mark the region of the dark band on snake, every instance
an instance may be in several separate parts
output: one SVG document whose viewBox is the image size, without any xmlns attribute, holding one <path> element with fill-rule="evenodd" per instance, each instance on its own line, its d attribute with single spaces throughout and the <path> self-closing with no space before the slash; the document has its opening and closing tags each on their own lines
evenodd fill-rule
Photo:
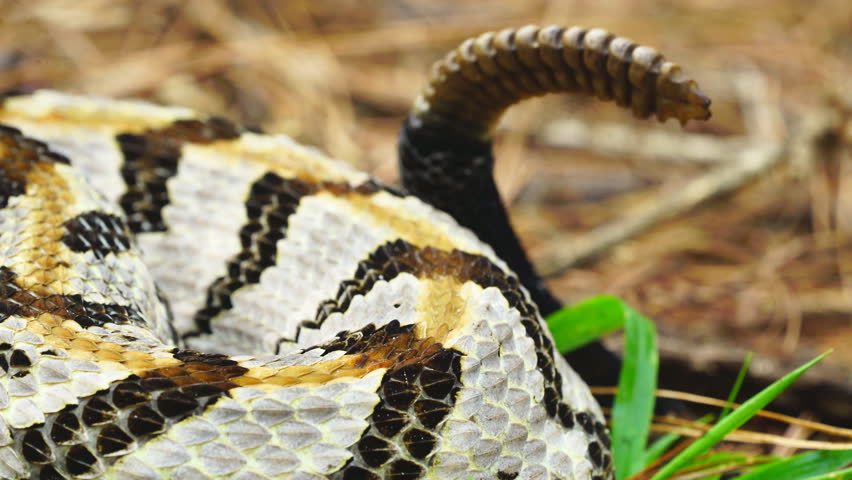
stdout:
<svg viewBox="0 0 852 480">
<path fill-rule="evenodd" d="M 127 185 L 127 192 L 118 200 L 128 217 L 128 224 L 133 232 L 145 232 L 164 231 L 168 228 L 162 217 L 162 210 L 169 202 L 166 182 L 177 173 L 182 147 L 186 143 L 208 144 L 220 140 L 228 140 L 238 138 L 241 132 L 229 121 L 213 117 L 205 121 L 193 120 L 180 120 L 163 129 L 149 130 L 141 134 L 122 133 L 116 137 L 125 161 L 121 169 L 121 173 Z"/>
</svg>

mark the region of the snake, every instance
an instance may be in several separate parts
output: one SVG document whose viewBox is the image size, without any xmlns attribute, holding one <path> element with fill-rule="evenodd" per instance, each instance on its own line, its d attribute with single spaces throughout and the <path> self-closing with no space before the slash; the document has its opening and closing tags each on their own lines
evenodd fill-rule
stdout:
<svg viewBox="0 0 852 480">
<path fill-rule="evenodd" d="M 641 118 L 707 119 L 710 103 L 691 78 L 653 49 L 598 29 L 528 26 L 479 34 L 436 62 L 398 137 L 401 186 L 387 186 L 352 166 L 280 134 L 265 134 L 183 108 L 41 90 L 3 95 L 0 112 L 0 477 L 7 479 L 367 479 L 613 480 L 612 441 L 601 410 L 586 384 L 558 352 L 542 316 L 558 306 L 531 264 L 512 228 L 494 182 L 492 144 L 499 118 L 513 103 L 548 93 L 571 92 L 614 102 Z"/>
</svg>

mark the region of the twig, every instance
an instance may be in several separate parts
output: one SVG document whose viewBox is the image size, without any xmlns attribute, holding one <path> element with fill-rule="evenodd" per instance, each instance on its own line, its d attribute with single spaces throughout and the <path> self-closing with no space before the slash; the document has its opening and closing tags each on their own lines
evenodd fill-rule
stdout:
<svg viewBox="0 0 852 480">
<path fill-rule="evenodd" d="M 684 184 L 665 189 L 670 193 L 660 195 L 652 201 L 633 209 L 618 220 L 607 224 L 580 236 L 569 244 L 555 243 L 545 247 L 545 253 L 541 255 L 540 270 L 544 276 L 554 275 L 571 267 L 577 263 L 598 255 L 618 244 L 644 231 L 663 220 L 668 219 L 688 211 L 701 204 L 709 199 L 736 189 L 749 180 L 773 166 L 784 157 L 785 145 L 754 145 L 744 150 L 735 161 L 723 164 L 710 172 Z"/>
<path fill-rule="evenodd" d="M 806 419 L 794 417 L 766 410 L 759 410 L 755 416 L 771 419 L 832 435 L 852 439 L 852 429 L 838 427 Z M 667 398 L 723 408 L 728 405 L 727 401 L 711 397 L 666 389 L 657 389 L 654 394 L 660 398 Z M 617 391 L 617 387 L 590 387 L 591 392 L 596 395 L 614 395 Z M 682 420 L 676 417 L 663 416 L 659 418 L 664 418 L 672 424 Z M 739 402 L 731 405 L 735 408 L 740 406 Z"/>
<path fill-rule="evenodd" d="M 828 130 L 836 128 L 836 119 L 831 111 L 821 110 L 808 116 L 801 122 L 796 135 L 785 143 L 757 143 L 746 148 L 730 162 L 721 163 L 718 167 L 699 177 L 683 184 L 666 188 L 653 199 L 627 212 L 620 218 L 579 236 L 569 243 L 553 242 L 545 246 L 538 262 L 540 271 L 545 276 L 554 275 L 570 268 L 577 263 L 594 257 L 630 238 L 634 237 L 660 222 L 682 214 L 715 197 L 736 190 L 748 181 L 771 168 L 784 158 L 789 158 L 790 162 L 807 172 L 815 157 L 814 150 L 816 140 L 822 137 Z"/>
<path fill-rule="evenodd" d="M 847 450 L 852 448 L 852 443 L 828 442 L 824 441 L 797 439 L 777 435 L 745 430 L 737 430 L 728 434 L 725 438 L 726 441 L 754 444 L 766 444 L 786 446 L 801 449 L 842 450 Z M 676 433 L 685 436 L 695 437 L 703 435 L 710 427 L 706 426 L 695 425 L 688 427 L 655 424 L 651 426 L 651 431 L 666 433 Z"/>
<path fill-rule="evenodd" d="M 616 157 L 628 157 L 634 159 L 648 159 L 659 160 L 676 163 L 713 164 L 728 161 L 749 144 L 743 137 L 714 138 L 701 134 L 687 134 L 656 129 L 646 131 L 623 123 L 607 122 L 590 123 L 579 118 L 570 118 L 552 122 L 545 126 L 536 137 L 536 142 L 549 147 L 581 149 Z"/>
</svg>

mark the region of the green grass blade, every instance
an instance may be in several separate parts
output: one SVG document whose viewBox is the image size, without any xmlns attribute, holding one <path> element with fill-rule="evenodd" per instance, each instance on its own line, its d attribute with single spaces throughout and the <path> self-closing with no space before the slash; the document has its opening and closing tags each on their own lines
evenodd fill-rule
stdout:
<svg viewBox="0 0 852 480">
<path fill-rule="evenodd" d="M 837 450 L 835 451 L 815 451 L 803 453 L 787 458 L 775 461 L 771 463 L 757 468 L 744 475 L 739 476 L 734 480 L 759 480 L 764 479 L 787 480 L 801 480 L 828 473 L 852 463 L 852 450 Z"/>
<path fill-rule="evenodd" d="M 852 479 L 852 468 L 849 468 L 841 470 L 835 472 L 808 478 L 804 480 L 848 480 Z"/>
<path fill-rule="evenodd" d="M 731 452 L 709 452 L 705 455 L 700 455 L 687 464 L 686 466 L 691 469 L 700 469 L 717 468 L 721 466 L 743 464 L 749 461 L 752 457 L 741 453 Z"/>
<path fill-rule="evenodd" d="M 653 323 L 625 305 L 621 303 L 625 325 L 625 343 L 623 363 L 612 413 L 612 438 L 614 462 L 617 480 L 624 479 L 638 472 L 644 467 L 645 451 L 654 407 L 658 365 L 655 329 Z"/>
<path fill-rule="evenodd" d="M 602 295 L 587 299 L 553 313 L 547 317 L 547 324 L 552 334 L 558 351 L 565 353 L 619 329 L 624 325 L 624 304 L 617 298 L 607 295 Z"/>
<path fill-rule="evenodd" d="M 681 452 L 665 465 L 651 480 L 662 480 L 668 478 L 699 454 L 707 451 L 721 441 L 725 435 L 736 429 L 769 403 L 806 371 L 825 357 L 830 352 L 826 352 L 777 381 L 744 403 L 725 418 L 720 421 L 703 436 Z"/>
<path fill-rule="evenodd" d="M 658 360 L 656 348 L 656 334 L 652 323 L 630 308 L 617 298 L 607 295 L 601 295 L 583 301 L 554 313 L 546 319 L 558 350 L 564 353 L 597 339 L 620 328 L 625 327 L 625 347 L 624 360 L 613 410 L 612 424 L 613 454 L 618 480 L 640 471 L 644 465 L 646 444 L 654 406 Z"/>
<path fill-rule="evenodd" d="M 734 385 L 728 397 L 727 402 L 719 418 L 720 420 L 727 416 L 731 409 L 732 404 L 734 404 L 738 395 L 747 373 L 752 359 L 752 352 L 748 352 L 744 360 Z"/>
</svg>

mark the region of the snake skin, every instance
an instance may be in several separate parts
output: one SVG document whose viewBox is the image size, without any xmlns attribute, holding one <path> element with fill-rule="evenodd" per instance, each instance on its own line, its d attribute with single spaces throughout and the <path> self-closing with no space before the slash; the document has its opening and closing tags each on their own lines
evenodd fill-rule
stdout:
<svg viewBox="0 0 852 480">
<path fill-rule="evenodd" d="M 40 91 L 3 100 L 0 115 L 0 477 L 11 479 L 371 479 L 613 479 L 609 437 L 600 409 L 585 384 L 554 349 L 551 337 L 526 289 L 494 250 L 452 217 L 415 197 L 381 185 L 360 171 L 280 135 L 263 135 L 241 130 L 225 120 L 201 117 L 188 109 Z"/>
</svg>

